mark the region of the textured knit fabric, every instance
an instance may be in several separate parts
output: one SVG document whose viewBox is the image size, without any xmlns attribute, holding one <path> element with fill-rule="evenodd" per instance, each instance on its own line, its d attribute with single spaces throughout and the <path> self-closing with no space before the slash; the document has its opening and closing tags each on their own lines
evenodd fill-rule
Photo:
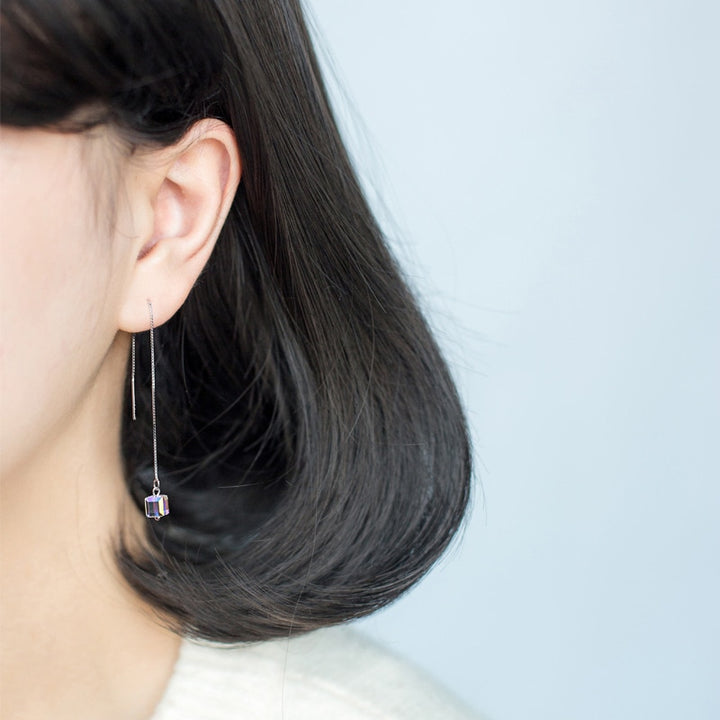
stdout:
<svg viewBox="0 0 720 720">
<path fill-rule="evenodd" d="M 430 720 L 483 720 L 480 716 L 464 705 L 429 676 L 356 630 L 343 626 L 319 630 L 295 638 L 232 646 L 184 637 L 173 673 L 151 720 Z"/>
</svg>

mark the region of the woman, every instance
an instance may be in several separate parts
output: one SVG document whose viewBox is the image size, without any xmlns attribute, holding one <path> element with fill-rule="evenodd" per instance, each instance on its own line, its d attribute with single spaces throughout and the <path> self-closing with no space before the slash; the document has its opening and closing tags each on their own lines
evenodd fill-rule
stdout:
<svg viewBox="0 0 720 720">
<path fill-rule="evenodd" d="M 5 718 L 246 718 L 470 717 L 447 693 L 353 631 L 329 628 L 384 607 L 417 581 L 445 549 L 462 519 L 469 493 L 470 453 L 464 416 L 448 370 L 368 208 L 336 127 L 297 0 L 111 0 L 4 0 L 2 7 L 2 138 L 0 142 L 2 256 L 2 699 Z"/>
</svg>

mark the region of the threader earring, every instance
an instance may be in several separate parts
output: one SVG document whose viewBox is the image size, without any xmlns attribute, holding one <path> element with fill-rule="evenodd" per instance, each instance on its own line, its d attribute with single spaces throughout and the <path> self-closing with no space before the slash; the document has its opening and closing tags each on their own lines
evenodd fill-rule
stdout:
<svg viewBox="0 0 720 720">
<path fill-rule="evenodd" d="M 150 299 L 146 300 L 149 308 L 150 320 L 151 377 L 151 395 L 153 438 L 154 477 L 152 495 L 145 497 L 145 513 L 148 518 L 158 520 L 162 517 L 169 514 L 168 496 L 160 493 L 160 482 L 158 477 L 156 416 L 155 399 L 155 372 L 154 349 L 154 326 L 152 306 Z M 135 332 L 132 336 L 132 358 L 131 381 L 132 409 L 132 419 L 136 421 L 135 394 Z"/>
</svg>

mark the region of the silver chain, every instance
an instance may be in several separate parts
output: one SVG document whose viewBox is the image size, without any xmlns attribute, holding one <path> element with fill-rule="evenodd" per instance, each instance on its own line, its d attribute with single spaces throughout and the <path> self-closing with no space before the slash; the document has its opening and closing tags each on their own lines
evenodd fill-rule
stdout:
<svg viewBox="0 0 720 720">
<path fill-rule="evenodd" d="M 156 414 L 155 393 L 155 370 L 154 347 L 154 321 L 151 301 L 148 299 L 151 326 L 150 331 L 151 367 L 151 395 L 153 438 L 154 477 L 152 493 L 156 496 L 160 494 L 160 483 L 158 475 L 157 446 Z M 136 419 L 135 387 L 135 369 L 136 365 L 135 356 L 135 333 L 133 333 L 131 346 L 132 352 L 131 377 L 132 413 L 133 420 Z"/>
<path fill-rule="evenodd" d="M 150 331 L 151 365 L 151 397 L 152 413 L 153 435 L 153 446 L 154 468 L 153 495 L 160 495 L 160 482 L 158 476 L 156 420 L 155 389 L 155 371 L 154 348 L 154 325 L 152 305 L 149 299 L 148 302 L 151 324 Z"/>
<path fill-rule="evenodd" d="M 131 381 L 131 387 L 132 409 L 132 419 L 136 421 L 136 413 L 135 390 L 135 333 L 132 333 L 132 358 Z"/>
</svg>

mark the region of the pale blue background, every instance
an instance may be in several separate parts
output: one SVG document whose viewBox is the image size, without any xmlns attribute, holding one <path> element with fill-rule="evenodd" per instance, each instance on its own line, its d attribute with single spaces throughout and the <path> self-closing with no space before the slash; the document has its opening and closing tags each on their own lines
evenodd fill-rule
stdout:
<svg viewBox="0 0 720 720">
<path fill-rule="evenodd" d="M 720 719 L 720 204 L 720 2 L 597 0 L 590 2 L 350 0 L 311 0 L 311 9 L 353 109 L 337 100 L 349 140 L 380 215 L 434 323 L 455 371 L 473 424 L 478 482 L 473 512 L 464 538 L 416 590 L 361 625 L 425 667 L 493 720 L 628 719 Z"/>
</svg>

